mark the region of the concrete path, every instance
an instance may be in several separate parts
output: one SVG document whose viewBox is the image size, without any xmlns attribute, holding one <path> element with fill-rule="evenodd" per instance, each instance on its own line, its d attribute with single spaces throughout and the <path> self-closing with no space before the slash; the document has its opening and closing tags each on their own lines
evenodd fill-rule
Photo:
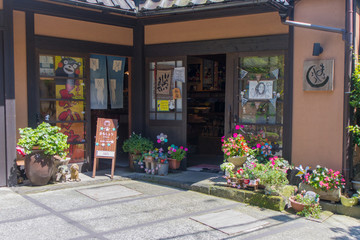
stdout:
<svg viewBox="0 0 360 240">
<path fill-rule="evenodd" d="M 0 240 L 12 239 L 128 239 L 304 239 L 359 239 L 360 233 L 360 220 L 340 215 L 334 215 L 322 223 L 314 222 L 289 214 L 249 206 L 244 204 L 191 191 L 182 190 L 134 180 L 129 180 L 123 177 L 111 182 L 96 182 L 100 177 L 91 181 L 82 180 L 82 185 L 74 183 L 71 188 L 59 188 L 55 191 L 39 191 L 31 193 L 24 191 L 20 195 L 8 188 L 0 188 Z M 267 221 L 267 225 L 261 229 L 229 235 L 191 219 L 205 214 L 218 212 L 228 209 L 245 214 L 258 221 Z M 105 189 L 112 189 L 117 186 L 125 187 L 141 194 L 128 197 L 97 201 L 78 191 L 89 193 L 98 187 L 99 193 Z"/>
</svg>

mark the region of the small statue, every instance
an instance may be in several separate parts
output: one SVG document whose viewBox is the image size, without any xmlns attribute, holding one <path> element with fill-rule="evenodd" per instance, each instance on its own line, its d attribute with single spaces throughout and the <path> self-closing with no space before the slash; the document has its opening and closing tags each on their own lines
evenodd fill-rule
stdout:
<svg viewBox="0 0 360 240">
<path fill-rule="evenodd" d="M 76 181 L 78 182 L 82 180 L 79 177 L 79 166 L 76 164 L 72 164 L 70 168 L 71 176 L 70 181 Z"/>
<path fill-rule="evenodd" d="M 69 172 L 68 166 L 66 165 L 62 165 L 58 167 L 58 171 L 56 175 L 56 181 L 61 182 L 66 182 L 67 180 L 67 176 Z"/>
</svg>

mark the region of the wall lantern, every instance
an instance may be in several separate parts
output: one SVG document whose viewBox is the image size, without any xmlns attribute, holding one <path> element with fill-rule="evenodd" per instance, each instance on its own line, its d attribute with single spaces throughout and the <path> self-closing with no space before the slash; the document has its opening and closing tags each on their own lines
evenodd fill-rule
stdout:
<svg viewBox="0 0 360 240">
<path fill-rule="evenodd" d="M 321 43 L 314 43 L 313 48 L 313 54 L 311 55 L 315 56 L 319 56 L 323 51 L 323 49 L 320 44 Z"/>
</svg>

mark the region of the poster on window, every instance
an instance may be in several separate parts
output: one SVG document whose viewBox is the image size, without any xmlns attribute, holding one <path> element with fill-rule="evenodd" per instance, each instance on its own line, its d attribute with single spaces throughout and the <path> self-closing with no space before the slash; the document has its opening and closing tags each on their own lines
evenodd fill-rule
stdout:
<svg viewBox="0 0 360 240">
<path fill-rule="evenodd" d="M 82 78 L 83 76 L 83 59 L 81 58 L 62 56 L 55 56 L 55 76 L 65 77 L 74 78 Z"/>
<path fill-rule="evenodd" d="M 123 108 L 123 95 L 124 75 L 124 71 L 126 58 L 125 57 L 121 57 L 107 56 L 107 60 L 108 78 L 109 82 L 110 98 L 111 108 L 114 109 L 118 109 Z"/>
<path fill-rule="evenodd" d="M 273 89 L 273 81 L 269 81 L 249 81 L 249 99 L 266 100 L 272 99 Z"/>
<path fill-rule="evenodd" d="M 54 60 L 53 56 L 48 56 L 40 55 L 39 58 L 40 72 L 40 76 L 53 76 L 55 75 L 54 66 Z"/>
<path fill-rule="evenodd" d="M 90 58 L 90 90 L 91 94 L 90 95 L 91 109 L 107 109 L 108 91 L 107 87 L 108 87 L 107 79 L 106 56 L 98 55 L 91 55 Z"/>
<path fill-rule="evenodd" d="M 172 70 L 157 70 L 156 73 L 156 80 L 155 91 L 156 95 L 167 95 L 167 96 L 171 95 L 171 90 L 172 74 Z"/>
</svg>

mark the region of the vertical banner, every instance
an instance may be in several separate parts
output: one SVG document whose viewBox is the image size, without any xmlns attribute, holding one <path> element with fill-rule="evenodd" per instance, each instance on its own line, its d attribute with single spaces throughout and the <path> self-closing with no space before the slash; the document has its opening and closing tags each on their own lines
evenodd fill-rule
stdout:
<svg viewBox="0 0 360 240">
<path fill-rule="evenodd" d="M 121 57 L 107 56 L 107 63 L 108 77 L 109 83 L 110 97 L 111 107 L 112 109 L 116 109 L 123 108 L 123 93 L 124 71 L 126 58 L 125 57 Z"/>
<path fill-rule="evenodd" d="M 106 60 L 106 56 L 98 55 L 91 55 L 90 58 L 90 80 L 91 86 L 90 84 L 91 98 L 90 100 L 91 104 L 91 109 L 107 109 L 107 101 L 108 97 L 107 92 L 108 94 L 107 85 L 108 87 L 107 81 Z"/>
</svg>

